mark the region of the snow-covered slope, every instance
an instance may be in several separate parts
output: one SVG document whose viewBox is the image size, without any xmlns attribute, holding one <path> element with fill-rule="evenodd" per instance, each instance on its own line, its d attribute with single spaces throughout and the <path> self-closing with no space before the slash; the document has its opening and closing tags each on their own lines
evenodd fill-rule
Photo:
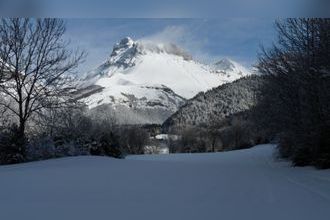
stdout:
<svg viewBox="0 0 330 220">
<path fill-rule="evenodd" d="M 124 160 L 120 160 L 103 157 L 94 157 L 88 156 L 57 159 L 52 160 L 0 167 L 0 219 L 11 220 L 31 219 L 36 220 L 49 220 L 70 219 L 85 220 L 96 219 L 100 220 L 107 219 L 125 220 L 129 219 L 158 220 L 198 220 L 205 219 L 210 220 L 229 219 L 238 220 L 242 219 L 251 220 L 291 220 L 295 219 L 304 220 L 328 220 L 330 215 L 330 170 L 319 171 L 312 168 L 296 168 L 290 167 L 289 163 L 276 161 L 271 157 L 275 146 L 269 145 L 262 145 L 251 149 L 220 153 L 157 155 L 134 156 Z"/>
<path fill-rule="evenodd" d="M 87 73 L 80 83 L 81 89 L 98 86 L 104 89 L 84 96 L 84 100 L 91 109 L 104 104 L 111 104 L 115 110 L 117 106 L 125 107 L 132 110 L 151 109 L 158 111 L 166 109 L 169 113 L 167 116 L 176 111 L 178 107 L 184 103 L 185 99 L 191 98 L 199 92 L 207 90 L 222 84 L 250 74 L 251 73 L 235 62 L 228 61 L 230 66 L 226 69 L 223 68 L 205 65 L 195 61 L 184 50 L 173 44 L 167 43 L 162 44 L 148 41 L 134 41 L 128 37 L 123 39 L 115 45 L 109 58 L 97 68 Z M 167 117 L 162 117 L 155 122 L 160 123 L 164 121 Z M 149 105 L 146 103 L 157 103 L 160 105 Z M 132 104 L 132 99 L 135 100 Z"/>
<path fill-rule="evenodd" d="M 211 67 L 214 72 L 219 74 L 222 78 L 227 80 L 229 81 L 233 81 L 244 76 L 252 74 L 250 72 L 250 71 L 240 64 L 230 59 L 226 58 L 223 59 L 213 64 Z"/>
<path fill-rule="evenodd" d="M 214 119 L 221 120 L 229 116 L 249 110 L 255 103 L 257 94 L 264 80 L 261 76 L 254 75 L 239 79 L 231 83 L 228 83 L 212 89 L 204 93 L 202 92 L 197 95 L 193 98 L 186 101 L 186 103 L 182 106 L 163 123 L 163 128 L 169 131 L 178 128 L 183 128 L 191 126 L 210 125 L 215 122 Z"/>
</svg>

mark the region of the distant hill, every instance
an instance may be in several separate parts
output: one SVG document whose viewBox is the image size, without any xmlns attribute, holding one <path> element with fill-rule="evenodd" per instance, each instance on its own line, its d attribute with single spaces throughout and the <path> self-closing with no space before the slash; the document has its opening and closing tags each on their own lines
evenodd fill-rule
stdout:
<svg viewBox="0 0 330 220">
<path fill-rule="evenodd" d="M 169 130 L 177 128 L 182 128 L 190 126 L 208 125 L 212 124 L 216 120 L 220 120 L 225 118 L 250 109 L 255 104 L 256 98 L 256 94 L 263 81 L 263 77 L 255 75 L 251 75 L 237 80 L 231 83 L 227 83 L 216 88 L 214 88 L 206 92 L 202 92 L 186 102 L 183 106 L 163 123 L 163 127 L 165 130 Z"/>
</svg>

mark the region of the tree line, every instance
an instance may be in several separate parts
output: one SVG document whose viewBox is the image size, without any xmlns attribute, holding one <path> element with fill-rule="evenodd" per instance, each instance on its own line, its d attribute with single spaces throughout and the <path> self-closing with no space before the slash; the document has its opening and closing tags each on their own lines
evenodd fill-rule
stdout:
<svg viewBox="0 0 330 220">
<path fill-rule="evenodd" d="M 297 19 L 287 19 L 276 21 L 276 27 L 278 38 L 271 48 L 266 49 L 262 49 L 257 67 L 260 72 L 268 77 L 262 87 L 258 100 L 258 104 L 255 109 L 255 119 L 258 125 L 268 130 L 268 134 L 277 140 L 280 156 L 287 158 L 293 161 L 293 165 L 314 165 L 322 168 L 326 168 L 330 167 L 330 19 L 312 18 L 301 18 Z"/>
</svg>

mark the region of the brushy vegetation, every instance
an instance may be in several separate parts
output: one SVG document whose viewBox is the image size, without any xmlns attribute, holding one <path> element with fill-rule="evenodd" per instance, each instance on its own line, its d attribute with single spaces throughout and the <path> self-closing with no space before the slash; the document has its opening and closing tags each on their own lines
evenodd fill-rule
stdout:
<svg viewBox="0 0 330 220">
<path fill-rule="evenodd" d="M 261 73 L 267 75 L 267 79 L 262 87 L 257 106 L 255 110 L 257 115 L 255 120 L 259 123 L 260 127 L 267 128 L 271 134 L 279 139 L 279 151 L 281 156 L 292 160 L 294 165 L 300 166 L 309 165 L 314 165 L 320 168 L 330 168 L 330 162 L 330 61 L 330 19 L 309 19 L 289 19 L 277 21 L 278 40 L 272 48 L 263 50 L 259 60 L 258 68 Z"/>
</svg>

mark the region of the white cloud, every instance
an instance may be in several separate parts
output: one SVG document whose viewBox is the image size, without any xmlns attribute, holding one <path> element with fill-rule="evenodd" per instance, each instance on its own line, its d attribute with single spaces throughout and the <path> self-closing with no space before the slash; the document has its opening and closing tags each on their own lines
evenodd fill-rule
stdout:
<svg viewBox="0 0 330 220">
<path fill-rule="evenodd" d="M 185 37 L 185 33 L 187 32 L 186 28 L 182 26 L 167 26 L 161 31 L 151 35 L 144 37 L 141 39 L 139 40 L 144 40 L 156 42 L 167 43 L 178 43 L 182 42 Z"/>
<path fill-rule="evenodd" d="M 162 30 L 151 35 L 138 39 L 141 41 L 150 41 L 158 43 L 173 43 L 177 45 L 192 55 L 194 59 L 202 62 L 207 63 L 212 62 L 218 59 L 218 58 L 206 52 L 205 47 L 207 43 L 208 39 L 204 39 L 198 38 L 194 35 L 194 31 L 189 28 L 185 26 L 178 26 L 172 25 L 166 27 Z"/>
</svg>

